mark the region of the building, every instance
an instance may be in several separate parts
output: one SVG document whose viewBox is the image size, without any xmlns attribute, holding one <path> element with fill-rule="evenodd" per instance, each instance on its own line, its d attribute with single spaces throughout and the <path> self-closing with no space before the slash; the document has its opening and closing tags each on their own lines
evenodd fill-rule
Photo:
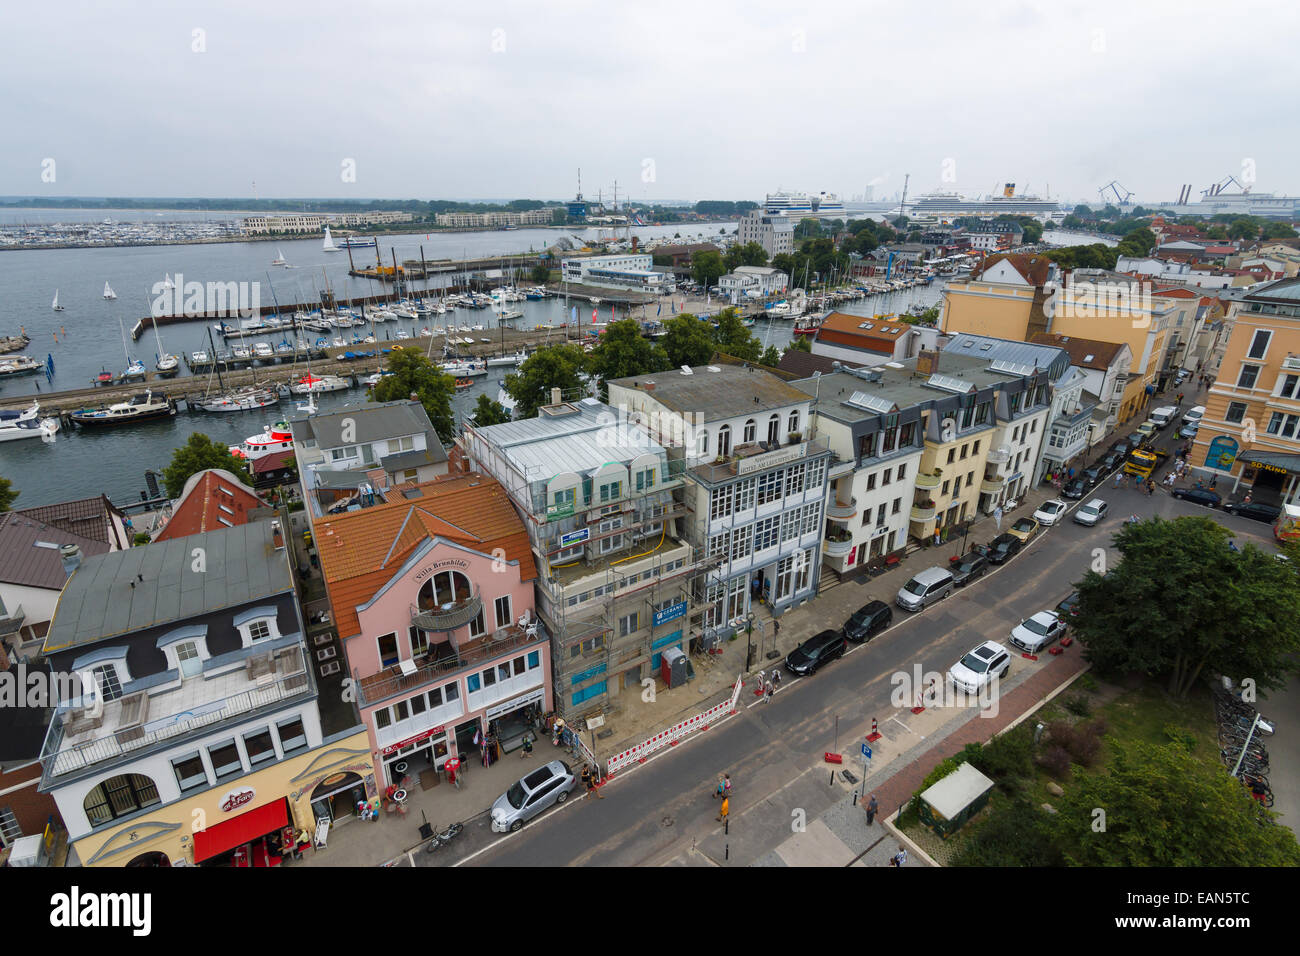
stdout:
<svg viewBox="0 0 1300 956">
<path fill-rule="evenodd" d="M 535 418 L 480 428 L 467 426 L 460 441 L 467 465 L 494 478 L 504 487 L 527 531 L 537 567 L 536 612 L 552 639 L 554 706 L 567 719 L 611 706 L 630 691 L 635 701 L 644 680 L 658 674 L 664 653 L 687 646 L 693 583 L 703 565 L 700 556 L 678 529 L 686 508 L 673 495 L 683 482 L 681 463 L 670 463 L 668 449 L 594 398 L 563 404 L 557 396 Z"/>
<path fill-rule="evenodd" d="M 547 206 L 534 210 L 521 211 L 465 212 L 450 212 L 437 214 L 435 218 L 436 224 L 440 226 L 459 228 L 500 228 L 510 226 L 551 225 L 555 212 L 564 210 L 559 206 Z M 574 218 L 583 218 L 585 214 Z"/>
<path fill-rule="evenodd" d="M 242 220 L 242 232 L 246 235 L 268 235 L 279 234 L 322 233 L 326 226 L 343 227 L 360 227 L 376 224 L 389 224 L 414 221 L 414 216 L 411 212 L 379 211 L 340 214 L 289 214 L 247 217 Z"/>
<path fill-rule="evenodd" d="M 760 210 L 753 210 L 741 218 L 738 227 L 737 240 L 739 244 L 756 243 L 762 246 L 769 260 L 780 254 L 790 254 L 794 252 L 794 236 L 795 220 L 780 214 L 770 214 Z"/>
<path fill-rule="evenodd" d="M 291 422 L 293 444 L 309 519 L 333 510 L 355 506 L 359 497 L 398 484 L 428 481 L 447 473 L 447 456 L 422 404 L 414 399 L 390 402 L 349 405 L 329 413 L 318 413 Z"/>
<path fill-rule="evenodd" d="M 221 469 L 208 469 L 192 475 L 187 481 L 180 496 L 164 510 L 161 529 L 152 536 L 155 543 L 204 532 L 246 523 L 259 511 L 264 516 L 272 513 L 252 491 L 232 474 Z"/>
<path fill-rule="evenodd" d="M 1132 361 L 1131 351 L 1126 343 L 1111 343 L 1050 333 L 1036 333 L 1029 341 L 1034 344 L 1053 346 L 1067 351 L 1072 367 L 1083 375 L 1083 393 L 1095 399 L 1088 445 L 1095 445 L 1104 439 L 1119 423 L 1119 414 Z"/>
<path fill-rule="evenodd" d="M 0 609 L 0 635 L 13 651 L 36 651 L 40 647 L 74 562 L 82 557 L 105 554 L 113 550 L 107 542 L 89 538 L 37 520 L 22 512 L 0 513 Z"/>
<path fill-rule="evenodd" d="M 789 287 L 789 276 L 780 270 L 770 267 L 738 266 L 731 272 L 720 277 L 718 283 L 721 294 L 728 297 L 733 304 L 737 304 L 744 298 L 761 298 L 782 293 Z"/>
<path fill-rule="evenodd" d="M 50 795 L 38 789 L 42 777 L 41 750 L 57 701 L 29 696 L 30 680 L 34 672 L 48 675 L 48 670 L 37 661 L 23 661 L 11 658 L 0 644 L 0 697 L 5 703 L 0 709 L 0 850 L 13 847 L 20 838 L 41 835 L 49 825 L 52 830 L 64 829 L 57 805 Z"/>
<path fill-rule="evenodd" d="M 1215 478 L 1218 492 L 1228 499 L 1250 493 L 1254 500 L 1270 503 L 1300 504 L 1300 278 L 1283 279 L 1246 292 L 1232 303 L 1228 324 L 1231 330 L 1216 378 L 1205 401 L 1206 409 L 1188 461 L 1202 478 Z"/>
<path fill-rule="evenodd" d="M 688 274 L 695 255 L 701 252 L 716 252 L 721 253 L 721 248 L 714 243 L 686 243 L 672 242 L 657 245 L 653 247 L 653 260 L 658 264 L 671 266 L 677 274 Z"/>
<path fill-rule="evenodd" d="M 593 256 L 561 260 L 561 273 L 563 281 L 585 284 L 604 288 L 629 289 L 658 293 L 667 293 L 675 287 L 670 275 L 652 269 L 652 255 L 646 254 Z"/>
<path fill-rule="evenodd" d="M 86 866 L 228 864 L 251 851 L 253 865 L 269 865 L 260 840 L 289 826 L 311 830 L 318 820 L 348 819 L 333 808 L 339 799 L 346 812 L 377 792 L 366 737 L 338 679 L 318 688 L 304 635 L 291 568 L 277 522 L 257 522 L 83 559 L 67 582 L 43 648 L 54 673 L 68 680 L 42 749 L 42 790 L 52 795 L 65 822 L 74 857 Z"/>
<path fill-rule="evenodd" d="M 527 533 L 500 484 L 482 475 L 461 475 L 394 489 L 372 507 L 319 520 L 315 532 L 322 572 L 359 707 L 382 783 L 396 785 L 404 775 L 442 768 L 446 759 L 478 757 L 477 735 L 496 730 L 506 750 L 518 745 L 527 711 L 547 712 L 552 708 L 550 638 L 534 615 L 534 585 L 537 573 Z"/>
<path fill-rule="evenodd" d="M 1020 245 L 1023 237 L 1023 227 L 1017 222 L 1006 220 L 991 220 L 971 224 L 966 230 L 970 240 L 970 248 L 977 251 L 988 252 L 1005 252 Z"/>
<path fill-rule="evenodd" d="M 912 344 L 914 327 L 895 316 L 878 316 L 869 317 L 833 311 L 827 315 L 818 328 L 811 345 L 812 354 L 861 365 L 902 360 L 915 353 Z"/>
<path fill-rule="evenodd" d="M 816 595 L 827 473 L 832 457 L 826 442 L 810 438 L 811 397 L 770 371 L 743 364 L 719 364 L 609 381 L 610 402 L 670 449 L 670 457 L 684 468 L 683 501 L 692 519 L 684 524 L 688 540 L 711 560 L 696 588 L 702 628 L 720 628 L 765 605 L 775 617 Z"/>
</svg>

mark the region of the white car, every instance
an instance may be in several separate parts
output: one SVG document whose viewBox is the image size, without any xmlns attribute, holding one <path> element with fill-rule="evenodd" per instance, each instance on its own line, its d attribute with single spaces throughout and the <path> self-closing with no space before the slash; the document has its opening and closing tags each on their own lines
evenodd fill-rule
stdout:
<svg viewBox="0 0 1300 956">
<path fill-rule="evenodd" d="M 1057 640 L 1065 633 L 1066 625 L 1057 614 L 1051 611 L 1042 611 L 1023 621 L 1011 631 L 1010 644 L 1032 654 L 1036 654 L 1043 648 Z"/>
<path fill-rule="evenodd" d="M 1108 505 L 1104 500 L 1097 498 L 1089 501 L 1078 508 L 1072 517 L 1074 522 L 1088 526 L 1093 526 L 1106 516 L 1108 509 Z"/>
<path fill-rule="evenodd" d="M 977 693 L 988 684 L 993 674 L 999 679 L 1005 678 L 1009 670 L 1010 654 L 1005 647 L 995 642 L 989 641 L 974 648 L 948 670 L 947 677 L 956 687 L 969 693 Z"/>
<path fill-rule="evenodd" d="M 1033 515 L 1034 519 L 1042 526 L 1047 527 L 1054 525 L 1066 511 L 1068 506 L 1063 500 L 1055 499 L 1043 503 Z"/>
<path fill-rule="evenodd" d="M 1189 409 L 1182 417 L 1184 424 L 1193 424 L 1198 425 L 1206 410 L 1206 406 L 1196 406 Z"/>
</svg>

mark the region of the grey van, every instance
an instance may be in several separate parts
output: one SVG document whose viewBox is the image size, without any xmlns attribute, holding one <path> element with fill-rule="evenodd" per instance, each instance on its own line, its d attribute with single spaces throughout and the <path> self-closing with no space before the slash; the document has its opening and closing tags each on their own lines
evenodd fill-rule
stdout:
<svg viewBox="0 0 1300 956">
<path fill-rule="evenodd" d="M 898 606 L 907 611 L 919 611 L 949 594 L 954 586 L 954 577 L 950 570 L 938 567 L 932 567 L 917 574 L 900 589 L 895 600 Z"/>
</svg>

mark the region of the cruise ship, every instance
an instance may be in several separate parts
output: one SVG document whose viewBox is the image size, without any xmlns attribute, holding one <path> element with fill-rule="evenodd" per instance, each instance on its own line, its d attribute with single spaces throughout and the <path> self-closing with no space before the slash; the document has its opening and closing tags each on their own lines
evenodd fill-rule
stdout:
<svg viewBox="0 0 1300 956">
<path fill-rule="evenodd" d="M 955 192 L 933 192 L 922 195 L 907 203 L 905 214 L 914 218 L 933 217 L 937 219 L 949 219 L 966 216 L 1030 215 L 1043 220 L 1060 221 L 1066 214 L 1059 202 L 1030 195 L 1016 196 L 1014 183 L 1006 183 L 1002 195 L 992 195 L 979 199 L 968 199 Z"/>
<path fill-rule="evenodd" d="M 1169 209 L 1178 215 L 1191 215 L 1209 217 L 1220 214 L 1291 220 L 1300 218 L 1300 197 L 1242 191 L 1235 193 L 1218 192 L 1204 196 L 1196 203 L 1155 204 L 1149 208 Z"/>
<path fill-rule="evenodd" d="M 764 206 L 764 212 L 769 215 L 802 216 L 826 216 L 839 217 L 845 214 L 845 204 L 833 193 L 822 192 L 814 196 L 804 193 L 779 191 L 767 195 Z"/>
</svg>

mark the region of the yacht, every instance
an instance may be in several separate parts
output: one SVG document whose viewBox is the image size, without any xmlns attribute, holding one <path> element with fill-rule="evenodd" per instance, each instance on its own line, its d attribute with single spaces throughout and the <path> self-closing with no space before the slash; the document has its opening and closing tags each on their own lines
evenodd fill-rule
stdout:
<svg viewBox="0 0 1300 956">
<path fill-rule="evenodd" d="M 277 452 L 293 450 L 293 435 L 287 422 L 280 422 L 273 425 L 268 425 L 262 433 L 250 436 L 240 445 L 228 447 L 231 454 L 246 461 L 254 461 Z"/>
<path fill-rule="evenodd" d="M 60 426 L 57 418 L 51 417 L 41 418 L 39 404 L 34 402 L 31 407 L 23 411 L 8 411 L 0 412 L 0 442 L 39 437 L 52 442 Z"/>
<path fill-rule="evenodd" d="M 254 355 L 260 360 L 274 359 L 275 355 L 275 350 L 269 343 L 263 342 L 256 342 L 253 347 Z"/>
<path fill-rule="evenodd" d="M 105 427 L 137 421 L 149 420 L 174 416 L 177 412 L 174 405 L 165 395 L 152 393 L 151 389 L 145 393 L 136 395 L 127 401 L 93 409 L 82 409 L 72 412 L 70 416 L 73 422 L 83 427 Z"/>
<path fill-rule="evenodd" d="M 201 400 L 197 405 L 201 410 L 211 412 L 229 412 L 253 410 L 277 404 L 280 400 L 278 392 L 272 389 L 244 388 L 222 395 L 215 395 Z"/>
<path fill-rule="evenodd" d="M 0 357 L 0 378 L 12 376 L 16 377 L 35 373 L 44 368 L 43 364 L 25 355 L 10 355 Z"/>
<path fill-rule="evenodd" d="M 282 252 L 277 246 L 277 256 L 271 261 L 271 265 L 276 266 L 287 266 L 287 261 L 284 257 Z"/>
<path fill-rule="evenodd" d="M 57 288 L 52 303 L 52 310 L 58 312 L 65 311 L 64 307 L 59 305 L 59 294 Z"/>
<path fill-rule="evenodd" d="M 179 371 L 179 361 L 176 356 L 168 354 L 164 354 L 158 357 L 156 364 L 156 370 L 160 377 L 167 378 L 171 378 L 177 375 Z"/>
<path fill-rule="evenodd" d="M 488 358 L 487 363 L 488 367 L 515 366 L 521 365 L 527 359 L 527 352 L 521 351 L 512 355 L 508 355 Z"/>
<path fill-rule="evenodd" d="M 143 362 L 137 359 L 133 359 L 129 363 L 127 367 L 121 375 L 120 380 L 124 382 L 139 381 L 143 381 L 147 375 L 147 369 Z"/>
<path fill-rule="evenodd" d="M 111 288 L 108 282 L 106 281 L 104 288 L 103 296 L 102 297 L 107 300 L 116 299 L 117 297 L 116 293 Z"/>
<path fill-rule="evenodd" d="M 485 376 L 489 373 L 486 364 L 477 364 L 471 361 L 464 361 L 460 362 L 448 362 L 439 364 L 440 371 L 458 378 L 468 378 L 478 376 Z"/>
<path fill-rule="evenodd" d="M 297 381 L 290 385 L 290 393 L 297 395 L 306 395 L 318 393 L 338 391 L 347 389 L 349 385 L 345 379 L 333 375 L 315 376 L 309 372 Z"/>
<path fill-rule="evenodd" d="M 322 248 L 324 252 L 339 252 L 341 247 L 335 244 L 332 237 L 329 226 L 326 224 Z"/>
</svg>

